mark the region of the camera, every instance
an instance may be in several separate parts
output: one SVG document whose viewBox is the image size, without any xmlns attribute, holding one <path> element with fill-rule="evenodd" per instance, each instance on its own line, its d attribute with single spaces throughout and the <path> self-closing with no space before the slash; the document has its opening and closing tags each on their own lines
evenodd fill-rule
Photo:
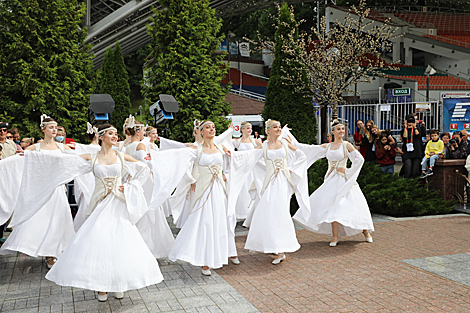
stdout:
<svg viewBox="0 0 470 313">
<path fill-rule="evenodd" d="M 405 117 L 407 118 L 405 118 L 407 123 L 415 123 L 415 119 L 413 115 L 411 114 L 410 114 Z"/>
<path fill-rule="evenodd" d="M 458 139 L 454 138 L 453 138 L 449 140 L 449 143 L 452 144 L 456 143 L 459 144 L 459 143 Z"/>
</svg>

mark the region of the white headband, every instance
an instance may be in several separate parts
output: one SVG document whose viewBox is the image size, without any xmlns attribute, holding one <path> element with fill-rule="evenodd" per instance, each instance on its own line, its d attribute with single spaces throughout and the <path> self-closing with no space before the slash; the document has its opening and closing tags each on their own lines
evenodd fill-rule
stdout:
<svg viewBox="0 0 470 313">
<path fill-rule="evenodd" d="M 268 126 L 268 123 L 273 121 L 270 119 L 268 119 L 265 123 L 265 129 L 267 130 L 271 128 L 272 126 L 276 125 L 280 125 L 280 122 L 277 121 L 272 123 L 272 124 Z"/>
<path fill-rule="evenodd" d="M 205 125 L 211 124 L 215 124 L 211 121 L 207 121 L 203 123 L 199 126 L 199 131 L 202 131 Z"/>
<path fill-rule="evenodd" d="M 86 133 L 89 134 L 96 134 L 98 133 L 98 129 L 90 124 L 91 123 L 87 122 L 87 129 Z"/>
<path fill-rule="evenodd" d="M 241 125 L 241 127 L 242 129 L 248 126 L 252 126 L 252 124 L 250 123 L 246 123 L 248 124 Z"/>
<path fill-rule="evenodd" d="M 42 129 L 45 129 L 46 126 L 50 124 L 57 124 L 57 122 L 55 121 L 44 122 L 45 119 L 50 118 L 50 117 L 45 114 L 44 114 L 40 116 L 41 120 L 40 127 Z"/>
<path fill-rule="evenodd" d="M 152 130 L 146 131 L 146 135 L 147 135 L 154 131 L 157 131 L 157 129 L 155 128 L 150 129 Z M 146 128 L 149 126 L 144 127 Z"/>
<path fill-rule="evenodd" d="M 116 131 L 118 130 L 114 127 L 109 127 L 107 128 L 106 128 L 102 130 L 99 131 L 98 135 L 102 137 L 103 136 L 105 135 L 107 131 L 112 130 Z"/>
</svg>

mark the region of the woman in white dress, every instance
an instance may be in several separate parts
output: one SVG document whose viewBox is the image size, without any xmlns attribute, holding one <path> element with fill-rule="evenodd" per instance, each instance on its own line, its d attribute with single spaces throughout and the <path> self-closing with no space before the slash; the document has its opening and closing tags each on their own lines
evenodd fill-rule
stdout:
<svg viewBox="0 0 470 313">
<path fill-rule="evenodd" d="M 149 248 L 152 252 L 155 258 L 164 258 L 168 257 L 174 242 L 174 237 L 164 214 L 162 207 L 152 208 L 140 219 L 136 225 L 144 240 Z M 134 116 L 130 115 L 126 122 L 126 131 L 130 136 L 130 142 L 126 147 L 126 154 L 130 155 L 136 159 L 141 161 L 151 169 L 151 164 L 147 162 L 150 149 L 147 151 L 145 144 L 141 142 L 145 135 L 144 125 L 140 122 L 135 120 Z M 148 205 L 150 205 L 153 191 L 153 183 L 150 175 L 143 185 L 144 194 Z"/>
<path fill-rule="evenodd" d="M 300 178 L 306 180 L 306 158 L 304 154 L 291 144 L 284 140 L 280 140 L 281 128 L 279 121 L 267 120 L 266 125 L 267 140 L 255 149 L 262 149 L 266 168 L 265 172 L 262 178 L 257 175 L 256 180 L 263 179 L 262 187 L 256 187 L 260 192 L 260 199 L 253 208 L 246 220 L 244 225 L 250 228 L 244 249 L 266 253 L 273 253 L 278 255 L 272 262 L 275 266 L 287 258 L 285 252 L 296 252 L 300 247 L 296 235 L 293 221 L 290 215 L 290 199 L 299 184 Z M 307 191 L 303 189 L 304 197 Z"/>
<path fill-rule="evenodd" d="M 157 131 L 157 129 L 151 126 L 146 126 L 145 129 L 145 133 L 146 137 L 142 140 L 142 142 L 145 146 L 148 153 L 151 150 L 158 151 L 159 149 L 157 145 L 156 146 L 155 141 L 159 141 L 159 137 Z"/>
<path fill-rule="evenodd" d="M 373 242 L 371 234 L 374 228 L 371 216 L 367 202 L 356 180 L 364 162 L 362 155 L 348 142 L 342 141 L 345 133 L 345 126 L 336 120 L 332 126 L 332 130 L 335 142 L 318 146 L 310 146 L 302 144 L 295 144 L 298 148 L 303 150 L 311 158 L 318 159 L 324 157 L 328 158 L 329 167 L 323 183 L 310 197 L 310 217 L 299 209 L 294 218 L 314 233 L 332 234 L 333 238 L 329 245 L 335 247 L 338 243 L 338 236 L 351 236 L 362 232 L 368 242 Z M 352 168 L 346 168 L 348 157 L 352 163 Z"/>
<path fill-rule="evenodd" d="M 171 261 L 181 260 L 186 261 L 196 266 L 202 266 L 203 275 L 211 275 L 210 268 L 219 268 L 228 263 L 229 256 L 234 264 L 239 264 L 235 243 L 234 234 L 232 230 L 236 221 L 234 215 L 228 217 L 227 212 L 226 180 L 223 171 L 228 169 L 223 156 L 232 154 L 225 147 L 214 143 L 215 132 L 215 125 L 210 121 L 206 121 L 200 124 L 199 130 L 203 138 L 203 144 L 190 147 L 195 150 L 193 162 L 194 166 L 192 174 L 196 182 L 191 185 L 191 191 L 193 195 L 189 198 L 191 202 L 190 209 L 187 219 L 177 237 L 169 257 Z"/>
<path fill-rule="evenodd" d="M 253 174 L 251 174 L 249 178 L 245 183 L 243 187 L 237 200 L 236 209 L 235 207 L 237 220 L 245 220 L 254 202 L 254 196 L 250 193 L 250 189 L 252 190 L 254 186 Z M 242 137 L 237 139 L 233 139 L 233 146 L 239 151 L 243 151 L 255 149 L 256 147 L 261 145 L 261 141 L 257 139 L 251 138 L 252 130 L 252 125 L 248 122 L 242 122 L 240 127 L 242 135 Z"/>
<path fill-rule="evenodd" d="M 78 206 L 78 210 L 74 220 L 74 228 L 76 233 L 86 219 L 86 213 L 94 189 L 95 179 L 93 173 L 87 173 L 87 174 L 79 176 L 74 179 L 74 191 L 76 202 Z M 97 136 L 98 129 L 87 122 L 87 131 L 85 134 L 85 138 L 91 143 L 87 145 L 78 143 L 72 143 L 72 146 L 77 154 L 93 154 L 99 152 L 101 148 L 99 144 L 98 135 Z"/>
<path fill-rule="evenodd" d="M 66 193 L 65 186 L 62 184 L 55 189 L 51 197 L 44 206 L 33 215 L 30 216 L 19 225 L 15 225 L 13 231 L 0 249 L 0 254 L 8 254 L 16 252 L 20 252 L 34 257 L 45 256 L 45 261 L 48 268 L 53 266 L 57 258 L 67 246 L 75 234 L 71 212 Z M 44 135 L 44 141 L 30 146 L 25 150 L 48 155 L 60 154 L 67 150 L 71 150 L 68 146 L 58 143 L 54 139 L 57 133 L 57 122 L 46 115 L 42 115 L 40 127 Z M 15 214 L 18 216 L 24 208 L 17 206 L 13 215 L 12 225 L 16 224 Z M 35 193 L 34 189 L 28 189 L 28 193 Z M 43 174 L 55 175 L 52 172 Z M 38 168 L 37 171 L 43 170 Z"/>
<path fill-rule="evenodd" d="M 146 181 L 150 173 L 148 167 L 130 156 L 122 153 L 113 151 L 113 147 L 117 141 L 117 130 L 109 124 L 105 124 L 98 127 L 101 144 L 101 150 L 97 153 L 92 155 L 88 154 L 79 156 L 71 155 L 65 160 L 42 160 L 47 163 L 55 162 L 61 168 L 61 176 L 73 175 L 80 175 L 91 171 L 96 178 L 94 192 L 87 213 L 88 217 L 66 249 L 45 277 L 61 286 L 69 286 L 99 291 L 98 296 L 98 301 L 107 301 L 107 292 L 114 292 L 116 298 L 123 298 L 123 292 L 132 289 L 137 289 L 161 282 L 163 277 L 159 269 L 158 263 L 142 238 L 135 224 L 148 209 L 143 193 L 142 182 Z M 42 161 L 31 159 L 31 163 L 37 163 Z"/>
</svg>

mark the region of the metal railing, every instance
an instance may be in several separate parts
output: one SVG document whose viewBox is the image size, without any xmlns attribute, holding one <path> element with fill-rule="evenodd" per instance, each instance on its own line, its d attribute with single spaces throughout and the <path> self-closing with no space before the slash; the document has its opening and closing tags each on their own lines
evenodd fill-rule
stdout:
<svg viewBox="0 0 470 313">
<path fill-rule="evenodd" d="M 429 111 L 423 112 L 417 112 L 417 102 L 405 103 L 357 104 L 352 104 L 338 105 L 337 109 L 338 113 L 338 118 L 347 123 L 349 137 L 352 137 L 356 129 L 356 120 L 362 120 L 365 124 L 367 120 L 373 120 L 380 130 L 390 129 L 393 135 L 398 136 L 404 125 L 405 118 L 407 114 L 417 113 L 418 119 L 423 121 L 427 129 L 438 129 L 442 130 L 442 119 L 440 119 L 442 107 L 438 101 L 429 101 Z M 331 121 L 331 107 L 328 111 L 328 121 Z M 353 138 L 347 138 L 350 140 Z"/>
<path fill-rule="evenodd" d="M 253 99 L 265 102 L 265 94 L 251 90 L 247 89 L 249 88 L 254 89 L 265 89 L 265 87 L 257 86 L 251 86 L 245 85 L 245 89 L 243 83 L 243 74 L 258 78 L 264 80 L 268 81 L 270 79 L 269 78 L 251 73 L 245 72 L 240 71 L 240 74 L 239 85 L 234 88 L 233 84 L 230 93 L 235 94 Z M 233 80 L 232 83 L 234 83 Z"/>
<path fill-rule="evenodd" d="M 256 100 L 260 101 L 265 102 L 265 95 L 260 94 L 246 90 L 240 89 L 232 89 L 231 88 L 230 93 L 242 96 Z"/>
</svg>

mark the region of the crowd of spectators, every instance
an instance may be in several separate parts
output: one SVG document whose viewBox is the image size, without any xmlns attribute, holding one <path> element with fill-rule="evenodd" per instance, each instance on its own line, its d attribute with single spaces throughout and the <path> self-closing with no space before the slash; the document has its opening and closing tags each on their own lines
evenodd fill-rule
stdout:
<svg viewBox="0 0 470 313">
<path fill-rule="evenodd" d="M 427 131 L 425 125 L 424 121 L 418 120 L 417 114 L 410 114 L 405 117 L 404 126 L 400 133 L 401 148 L 397 143 L 389 130 L 379 130 L 373 120 L 368 120 L 364 123 L 361 119 L 356 121 L 356 130 L 353 136 L 355 145 L 364 158 L 366 162 L 371 162 L 379 164 L 381 169 L 387 173 L 393 173 L 395 161 L 397 154 L 401 155 L 403 165 L 400 172 L 403 177 L 408 178 L 425 177 L 433 175 L 433 170 L 435 163 L 439 158 L 452 159 L 466 159 L 470 152 L 470 147 L 468 143 L 469 134 L 467 130 L 456 131 L 451 134 L 444 132 L 439 135 L 439 130 L 433 130 Z M 470 156 L 467 162 L 470 163 Z"/>
</svg>

